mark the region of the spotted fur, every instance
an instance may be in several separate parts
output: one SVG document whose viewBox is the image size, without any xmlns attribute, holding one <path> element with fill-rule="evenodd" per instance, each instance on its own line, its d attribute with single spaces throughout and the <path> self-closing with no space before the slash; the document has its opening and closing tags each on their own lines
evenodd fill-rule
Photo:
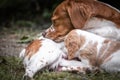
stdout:
<svg viewBox="0 0 120 80">
<path fill-rule="evenodd" d="M 93 68 L 99 67 L 97 68 L 103 69 L 109 72 L 119 72 L 120 70 L 120 58 L 118 58 L 120 55 L 120 42 L 112 40 L 107 39 L 100 36 L 96 35 L 95 34 L 80 30 L 76 29 L 72 31 L 67 35 L 67 36 L 65 40 L 65 44 L 67 45 L 66 47 L 68 51 L 68 59 L 72 59 L 76 57 L 78 57 L 81 61 L 83 63 L 92 67 L 91 68 L 95 67 Z M 74 45 L 75 43 L 75 46 L 70 46 L 70 44 Z M 76 38 L 73 37 L 75 37 L 74 34 L 76 34 Z M 82 46 L 78 46 L 81 44 L 82 44 Z M 79 45 L 78 43 L 79 41 Z M 85 41 L 82 41 L 83 40 Z"/>
</svg>

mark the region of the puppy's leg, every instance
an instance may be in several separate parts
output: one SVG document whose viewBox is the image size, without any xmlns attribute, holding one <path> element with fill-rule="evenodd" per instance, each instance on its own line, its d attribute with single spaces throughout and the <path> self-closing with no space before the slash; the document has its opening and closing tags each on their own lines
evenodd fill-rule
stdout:
<svg viewBox="0 0 120 80">
<path fill-rule="evenodd" d="M 49 64 L 48 63 L 46 60 L 42 59 L 38 61 L 37 60 L 32 62 L 28 62 L 30 63 L 25 67 L 25 75 L 23 76 L 27 76 L 31 78 L 32 80 L 33 78 L 33 77 L 37 72 Z"/>
<path fill-rule="evenodd" d="M 67 60 L 63 59 L 60 64 L 61 68 L 60 67 L 59 71 L 69 71 L 73 72 L 71 71 L 79 72 L 85 74 L 87 70 L 88 72 L 88 70 L 91 71 L 92 69 L 92 67 L 88 65 L 86 65 L 79 61 L 71 60 Z"/>
</svg>

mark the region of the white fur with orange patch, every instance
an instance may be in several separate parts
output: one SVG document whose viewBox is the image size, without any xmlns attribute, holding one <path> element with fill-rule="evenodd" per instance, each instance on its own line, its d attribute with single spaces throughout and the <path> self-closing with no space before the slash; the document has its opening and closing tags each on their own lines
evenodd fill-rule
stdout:
<svg viewBox="0 0 120 80">
<path fill-rule="evenodd" d="M 66 49 L 64 45 L 64 42 L 58 43 L 55 42 L 49 39 L 48 39 L 41 37 L 39 39 L 34 41 L 30 44 L 26 47 L 28 48 L 23 49 L 20 54 L 20 56 L 23 60 L 23 62 L 25 69 L 25 75 L 23 76 L 29 76 L 27 77 L 34 78 L 32 77 L 36 74 L 35 73 L 41 70 L 47 66 L 52 69 L 54 70 L 58 69 L 56 70 L 63 71 L 74 71 L 85 72 L 85 67 L 86 69 L 90 67 L 85 65 L 80 62 L 75 60 L 68 60 L 64 58 L 68 56 L 67 55 Z M 31 54 L 32 52 L 32 56 Z M 60 65 L 60 69 L 59 67 Z M 39 45 L 41 46 L 38 46 Z M 30 50 L 27 50 L 28 49 Z M 35 51 L 36 50 L 38 51 Z"/>
<path fill-rule="evenodd" d="M 78 57 L 81 61 L 82 63 L 87 65 L 90 66 L 92 67 L 90 68 L 97 68 L 106 70 L 108 72 L 119 72 L 120 70 L 120 61 L 119 63 L 120 59 L 119 57 L 120 55 L 120 42 L 107 39 L 100 36 L 96 35 L 95 34 L 80 30 L 76 29 L 72 31 L 66 36 L 65 42 L 68 52 L 68 59 L 72 59 L 76 57 Z M 76 47 L 80 46 L 78 45 L 81 44 L 83 45 L 81 46 L 76 51 L 72 51 L 76 48 L 75 47 L 76 46 Z M 74 35 L 74 34 L 77 35 L 75 39 L 73 40 L 71 39 L 74 37 L 75 37 Z M 75 46 L 74 44 L 79 41 L 80 41 L 79 44 L 76 45 Z M 73 48 L 73 47 L 74 45 L 74 47 L 74 49 Z M 85 41 L 82 41 L 83 40 Z M 72 46 L 69 46 L 70 45 Z"/>
<path fill-rule="evenodd" d="M 57 60 L 59 56 L 62 56 L 59 54 L 63 54 L 62 53 L 59 49 L 57 45 L 58 44 L 55 44 L 52 40 L 46 39 L 42 38 L 44 39 L 39 39 L 41 40 L 38 44 L 34 45 L 31 46 L 34 46 L 39 45 L 41 42 L 41 46 L 36 48 L 38 48 L 38 52 L 37 50 L 29 59 L 29 55 L 30 54 L 26 55 L 26 49 L 28 48 L 24 49 L 23 50 L 20 54 L 21 56 L 22 54 L 24 58 L 23 63 L 26 70 L 25 75 L 26 75 L 32 78 L 36 72 L 45 67 L 49 65 L 50 65 Z M 32 49 L 28 52 L 30 52 L 34 51 L 34 48 L 30 48 Z M 59 66 L 57 64 L 54 66 L 52 67 Z M 35 43 L 34 40 L 33 43 Z"/>
</svg>

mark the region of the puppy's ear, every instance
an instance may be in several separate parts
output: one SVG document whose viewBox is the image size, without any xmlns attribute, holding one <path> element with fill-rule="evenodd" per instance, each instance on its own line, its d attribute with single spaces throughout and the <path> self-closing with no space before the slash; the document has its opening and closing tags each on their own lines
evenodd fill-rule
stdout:
<svg viewBox="0 0 120 80">
<path fill-rule="evenodd" d="M 67 7 L 67 11 L 71 21 L 74 27 L 74 28 L 81 29 L 84 25 L 87 20 L 91 17 L 92 11 L 91 7 L 87 5 L 87 2 L 85 2 L 81 0 L 82 1 L 75 2 L 77 1 L 72 1 L 68 2 Z M 85 0 L 85 1 L 86 1 L 87 0 Z M 90 4 L 90 3 L 89 2 L 89 4 Z"/>
</svg>

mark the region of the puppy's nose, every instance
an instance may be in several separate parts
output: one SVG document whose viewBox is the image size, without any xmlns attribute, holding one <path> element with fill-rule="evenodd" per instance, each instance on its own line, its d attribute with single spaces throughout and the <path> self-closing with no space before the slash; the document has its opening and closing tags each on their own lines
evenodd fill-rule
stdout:
<svg viewBox="0 0 120 80">
<path fill-rule="evenodd" d="M 43 33 L 42 31 L 42 36 L 44 36 L 44 38 L 46 34 L 45 30 Z"/>
</svg>

